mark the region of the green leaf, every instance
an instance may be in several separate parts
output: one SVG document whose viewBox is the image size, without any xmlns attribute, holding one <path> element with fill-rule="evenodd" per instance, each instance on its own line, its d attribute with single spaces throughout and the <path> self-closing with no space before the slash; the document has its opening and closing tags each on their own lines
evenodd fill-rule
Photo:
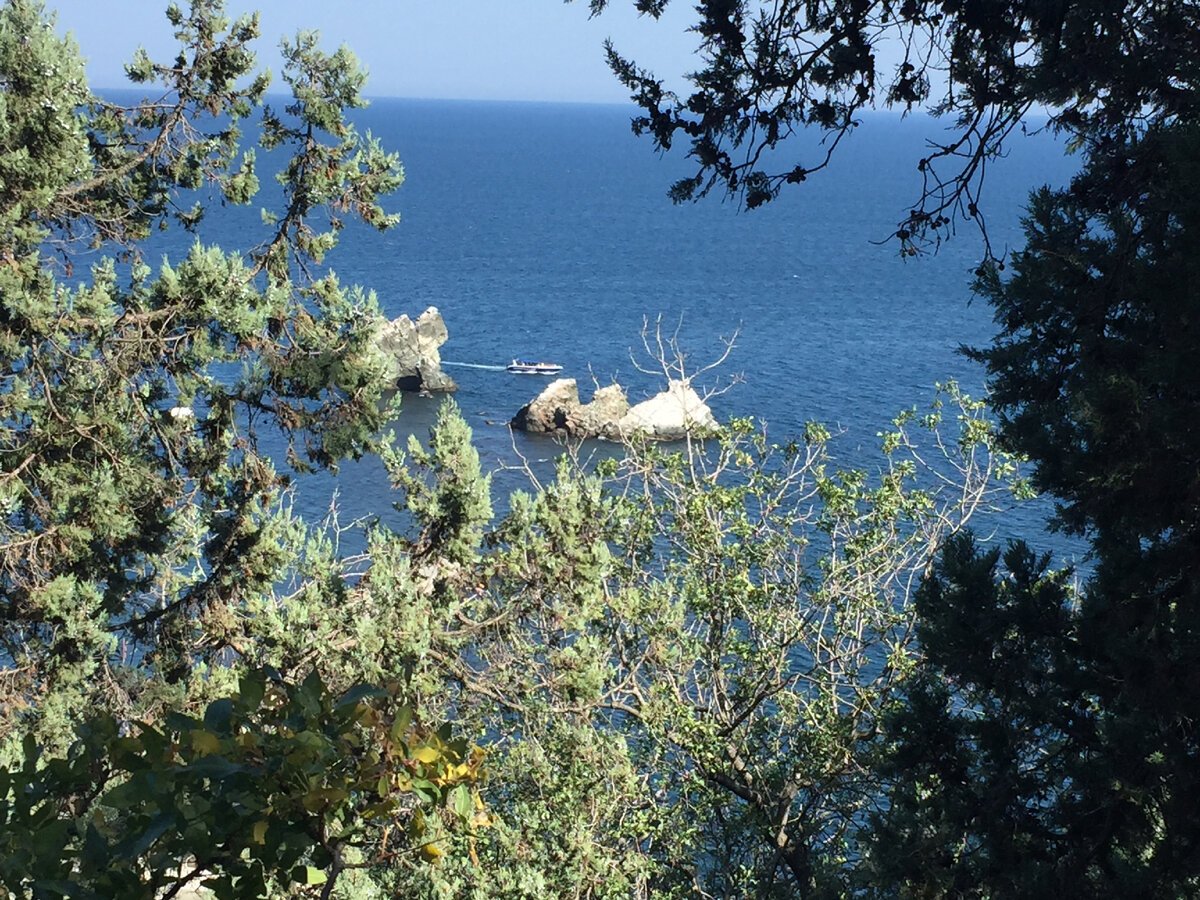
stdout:
<svg viewBox="0 0 1200 900">
<path fill-rule="evenodd" d="M 246 709 L 251 712 L 257 711 L 265 695 L 266 677 L 264 673 L 258 670 L 251 670 L 243 675 L 239 681 L 239 696 Z"/>
<path fill-rule="evenodd" d="M 357 684 L 344 693 L 338 702 L 336 708 L 341 709 L 354 706 L 366 699 L 378 699 L 387 697 L 387 692 L 374 685 L 366 684 Z"/>
<path fill-rule="evenodd" d="M 326 883 L 327 879 L 326 873 L 320 869 L 310 866 L 297 866 L 292 873 L 292 881 L 296 883 L 307 885 L 320 885 Z"/>
<path fill-rule="evenodd" d="M 413 715 L 411 707 L 404 705 L 398 712 L 390 730 L 390 737 L 392 741 L 398 743 L 404 739 L 410 727 Z"/>
<path fill-rule="evenodd" d="M 309 673 L 300 687 L 298 698 L 306 715 L 316 715 L 322 707 L 322 702 L 326 692 L 324 683 L 318 670 L 314 667 Z"/>
<path fill-rule="evenodd" d="M 411 785 L 412 790 L 423 803 L 432 803 L 436 801 L 438 797 L 438 791 L 436 786 L 431 782 L 425 779 L 413 778 Z"/>
<path fill-rule="evenodd" d="M 458 785 L 451 790 L 450 795 L 451 806 L 457 816 L 464 821 L 468 820 L 471 816 L 473 812 L 473 802 L 468 788 L 464 785 Z"/>
<path fill-rule="evenodd" d="M 187 767 L 186 771 L 194 775 L 217 780 L 225 779 L 242 772 L 246 771 L 246 767 L 235 763 L 219 755 L 208 755 L 194 761 Z"/>
<path fill-rule="evenodd" d="M 58 879 L 60 880 L 38 880 L 37 885 L 41 892 L 38 896 L 52 896 L 56 894 L 64 898 L 84 900 L 93 900 L 95 894 L 76 882 Z"/>
<path fill-rule="evenodd" d="M 225 738 L 231 734 L 232 726 L 233 700 L 229 698 L 222 698 L 213 702 L 207 707 L 204 717 L 204 725 L 207 730 Z"/>
<path fill-rule="evenodd" d="M 114 848 L 114 854 L 120 858 L 137 859 L 143 855 L 158 838 L 167 833 L 177 822 L 173 813 L 159 812 L 150 819 L 149 823 L 141 827 L 137 833 Z"/>
</svg>

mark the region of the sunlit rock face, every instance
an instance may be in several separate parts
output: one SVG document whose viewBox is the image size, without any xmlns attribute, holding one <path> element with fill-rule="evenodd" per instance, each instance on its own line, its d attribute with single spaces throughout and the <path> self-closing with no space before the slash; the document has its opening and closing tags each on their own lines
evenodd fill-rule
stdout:
<svg viewBox="0 0 1200 900">
<path fill-rule="evenodd" d="M 385 378 L 398 389 L 407 391 L 452 392 L 459 386 L 441 370 L 440 347 L 448 339 L 448 332 L 439 310 L 431 305 L 413 322 L 408 315 L 403 315 L 383 325 L 376 339 L 376 345 L 387 363 Z"/>
<path fill-rule="evenodd" d="M 653 440 L 672 441 L 716 431 L 720 426 L 700 396 L 685 382 L 672 380 L 665 391 L 631 408 L 623 388 L 615 384 L 598 389 L 590 403 L 581 403 L 575 379 L 558 379 L 547 386 L 538 396 L 519 411 L 511 423 L 515 429 L 580 440 L 601 437 L 613 440 L 628 440 L 637 437 Z"/>
</svg>

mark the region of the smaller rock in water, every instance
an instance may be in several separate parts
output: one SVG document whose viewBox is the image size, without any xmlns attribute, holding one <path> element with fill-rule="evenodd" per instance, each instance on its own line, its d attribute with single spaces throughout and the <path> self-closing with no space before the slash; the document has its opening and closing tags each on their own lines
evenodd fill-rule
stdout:
<svg viewBox="0 0 1200 900">
<path fill-rule="evenodd" d="M 581 437 L 595 436 L 582 434 L 582 405 L 579 399 L 576 380 L 572 378 L 551 381 L 536 398 L 521 408 L 511 422 L 513 428 L 531 433 L 555 434 L 567 437 Z"/>
</svg>

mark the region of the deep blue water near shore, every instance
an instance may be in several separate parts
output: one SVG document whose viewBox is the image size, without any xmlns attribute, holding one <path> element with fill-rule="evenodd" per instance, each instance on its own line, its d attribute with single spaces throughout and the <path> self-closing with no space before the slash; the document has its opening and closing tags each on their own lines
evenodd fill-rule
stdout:
<svg viewBox="0 0 1200 900">
<path fill-rule="evenodd" d="M 985 344 L 994 331 L 988 306 L 970 300 L 969 283 L 984 246 L 973 224 L 960 224 L 957 235 L 934 255 L 902 261 L 892 241 L 877 246 L 921 189 L 915 166 L 926 138 L 945 127 L 939 122 L 872 115 L 839 149 L 832 166 L 758 211 L 744 212 L 718 198 L 676 207 L 664 195 L 672 180 L 691 171 L 680 153 L 656 157 L 648 140 L 630 134 L 630 109 L 614 106 L 378 100 L 354 119 L 402 157 L 408 180 L 387 205 L 402 214 L 401 226 L 382 236 L 363 228 L 349 228 L 329 262 L 343 280 L 376 290 L 387 315 L 416 314 L 431 304 L 440 308 L 450 332 L 443 361 L 501 365 L 516 355 L 553 359 L 589 393 L 591 379 L 621 381 L 635 402 L 656 390 L 656 383 L 633 366 L 644 320 L 660 317 L 700 366 L 719 356 L 722 338 L 738 333 L 736 348 L 717 378 L 744 378 L 712 403 L 718 419 L 750 414 L 766 422 L 772 439 L 797 437 L 807 420 L 820 420 L 844 431 L 834 450 L 848 465 L 862 461 L 897 410 L 931 401 L 934 383 L 955 377 L 974 395 L 983 389 L 980 369 L 957 353 L 960 344 Z M 514 447 L 532 460 L 551 459 L 559 450 L 552 442 L 510 433 L 506 422 L 545 382 L 485 369 L 446 366 L 461 386 L 456 399 L 473 428 L 487 470 L 515 461 Z M 984 205 L 994 249 L 1020 244 L 1019 217 L 1030 188 L 1067 180 L 1075 165 L 1049 137 L 1015 139 L 1012 152 L 990 168 Z M 377 458 L 344 466 L 336 480 L 323 476 L 301 480 L 296 508 L 310 517 L 322 514 L 336 485 L 344 520 L 387 511 L 386 483 Z M 256 209 L 219 213 L 206 222 L 201 238 L 228 248 L 249 246 L 257 237 Z M 439 402 L 407 397 L 397 428 L 425 435 Z M 497 495 L 523 483 L 521 475 L 499 472 Z M 1035 516 L 1022 520 L 1020 531 L 1038 530 Z"/>
</svg>

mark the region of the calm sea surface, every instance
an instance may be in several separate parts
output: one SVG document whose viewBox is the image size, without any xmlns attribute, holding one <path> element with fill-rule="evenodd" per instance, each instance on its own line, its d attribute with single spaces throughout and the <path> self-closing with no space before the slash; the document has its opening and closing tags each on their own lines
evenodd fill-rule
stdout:
<svg viewBox="0 0 1200 900">
<path fill-rule="evenodd" d="M 810 419 L 844 430 L 835 450 L 850 465 L 868 458 L 877 434 L 899 409 L 930 402 L 935 382 L 956 378 L 973 394 L 983 391 L 981 370 L 956 352 L 960 344 L 984 344 L 993 332 L 990 309 L 970 295 L 971 272 L 982 256 L 982 239 L 969 223 L 935 255 L 902 261 L 893 242 L 877 246 L 921 189 L 915 165 L 927 137 L 941 134 L 942 123 L 872 116 L 842 145 L 831 167 L 762 209 L 747 213 L 718 198 L 676 207 L 664 195 L 672 180 L 690 172 L 680 152 L 662 158 L 629 130 L 630 109 L 612 106 L 381 100 L 356 115 L 357 125 L 400 153 L 408 178 L 388 206 L 402 214 L 402 225 L 385 235 L 351 227 L 329 262 L 344 282 L 375 289 L 388 316 L 415 315 L 432 304 L 441 310 L 451 335 L 441 352 L 448 372 L 461 384 L 456 399 L 473 428 L 485 467 L 494 470 L 522 455 L 544 461 L 559 451 L 551 441 L 510 434 L 507 421 L 546 381 L 471 366 L 502 365 L 517 355 L 558 361 L 589 396 L 591 380 L 622 382 L 635 402 L 657 390 L 655 380 L 637 370 L 643 322 L 660 317 L 699 366 L 719 356 L 723 339 L 737 334 L 736 347 L 717 378 L 743 380 L 711 403 L 718 418 L 755 415 L 778 441 L 796 436 Z M 1050 138 L 1018 138 L 1009 156 L 991 165 L 984 207 L 994 248 L 1020 244 L 1019 217 L 1030 188 L 1068 179 L 1075 165 Z M 378 459 L 345 466 L 336 480 L 323 476 L 301 481 L 297 506 L 310 516 L 324 511 L 336 486 L 344 519 L 387 511 L 386 483 Z M 254 242 L 257 210 L 216 214 L 204 225 L 203 240 L 234 248 Z M 438 402 L 406 397 L 398 429 L 425 434 Z M 522 483 L 514 473 L 499 472 L 497 494 Z"/>
</svg>

